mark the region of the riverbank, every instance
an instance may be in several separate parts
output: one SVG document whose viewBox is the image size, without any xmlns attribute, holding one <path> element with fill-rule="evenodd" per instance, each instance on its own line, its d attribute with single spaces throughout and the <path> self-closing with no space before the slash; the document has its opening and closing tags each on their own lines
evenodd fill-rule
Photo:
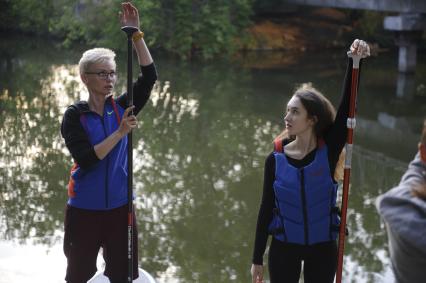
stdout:
<svg viewBox="0 0 426 283">
<path fill-rule="evenodd" d="M 247 30 L 250 38 L 243 49 L 253 51 L 277 51 L 281 50 L 290 51 L 299 51 L 304 52 L 308 50 L 320 51 L 324 49 L 345 48 L 349 42 L 356 38 L 362 37 L 362 32 L 359 27 L 360 23 L 351 19 L 350 14 L 338 9 L 326 8 L 318 8 L 300 9 L 273 14 L 269 13 L 259 16 L 254 19 L 254 25 Z M 375 52 L 380 50 L 378 42 L 370 42 Z M 389 41 L 393 40 L 391 32 L 387 32 L 380 37 L 389 37 Z"/>
</svg>

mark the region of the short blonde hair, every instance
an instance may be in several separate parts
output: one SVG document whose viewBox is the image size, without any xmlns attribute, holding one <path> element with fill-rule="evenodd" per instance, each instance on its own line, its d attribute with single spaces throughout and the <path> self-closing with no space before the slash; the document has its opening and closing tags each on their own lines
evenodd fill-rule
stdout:
<svg viewBox="0 0 426 283">
<path fill-rule="evenodd" d="M 115 56 L 116 56 L 115 52 L 110 49 L 104 48 L 94 48 L 88 50 L 84 52 L 79 62 L 79 67 L 80 75 L 88 71 L 89 67 L 94 64 L 98 63 L 109 62 L 107 61 L 112 62 L 116 64 L 115 60 Z"/>
</svg>

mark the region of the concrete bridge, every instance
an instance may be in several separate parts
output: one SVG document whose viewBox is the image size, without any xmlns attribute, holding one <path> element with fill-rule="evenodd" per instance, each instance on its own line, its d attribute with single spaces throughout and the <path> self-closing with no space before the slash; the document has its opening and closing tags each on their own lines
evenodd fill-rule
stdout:
<svg viewBox="0 0 426 283">
<path fill-rule="evenodd" d="M 370 10 L 384 12 L 395 12 L 399 15 L 385 17 L 383 25 L 385 29 L 395 32 L 396 39 L 396 43 L 399 47 L 398 70 L 403 73 L 414 73 L 416 64 L 417 42 L 421 39 L 422 33 L 426 28 L 426 0 L 282 0 L 282 3 L 302 5 L 353 9 Z"/>
<path fill-rule="evenodd" d="M 382 11 L 404 13 L 426 13 L 426 1 L 422 0 L 283 0 L 283 2 L 288 3 L 303 5 L 307 5 L 329 7 L 369 10 Z"/>
</svg>

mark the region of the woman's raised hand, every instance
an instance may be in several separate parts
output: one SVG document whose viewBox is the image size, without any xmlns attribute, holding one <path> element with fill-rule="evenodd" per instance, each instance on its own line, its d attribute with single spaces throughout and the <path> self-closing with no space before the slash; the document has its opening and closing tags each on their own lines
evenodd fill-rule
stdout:
<svg viewBox="0 0 426 283">
<path fill-rule="evenodd" d="M 132 4 L 128 2 L 125 2 L 120 5 L 122 9 L 119 13 L 120 22 L 122 26 L 130 26 L 135 27 L 139 29 L 140 27 L 139 14 L 137 8 Z"/>
<path fill-rule="evenodd" d="M 370 50 L 369 46 L 365 41 L 357 39 L 355 39 L 353 43 L 352 43 L 350 47 L 350 51 L 353 55 L 357 55 L 361 57 L 361 58 L 365 58 L 369 56 L 370 56 Z"/>
</svg>

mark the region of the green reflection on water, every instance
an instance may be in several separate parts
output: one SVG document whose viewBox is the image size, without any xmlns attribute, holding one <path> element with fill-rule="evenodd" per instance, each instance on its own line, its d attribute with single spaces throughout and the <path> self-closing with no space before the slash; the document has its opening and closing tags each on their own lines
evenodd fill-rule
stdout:
<svg viewBox="0 0 426 283">
<path fill-rule="evenodd" d="M 156 61 L 159 73 L 159 80 L 155 87 L 150 101 L 139 117 L 141 124 L 134 138 L 135 160 L 134 178 L 140 240 L 140 254 L 144 269 L 167 281 L 167 275 L 182 282 L 248 282 L 256 217 L 261 194 L 264 159 L 272 148 L 271 141 L 281 128 L 282 111 L 296 83 L 311 81 L 337 104 L 346 63 L 344 57 L 325 53 L 320 56 L 287 54 L 291 59 L 278 66 L 265 66 L 261 57 L 249 57 L 243 62 L 198 62 L 186 63 L 159 56 Z M 66 200 L 66 185 L 71 160 L 60 136 L 59 128 L 64 108 L 84 93 L 75 68 L 80 53 L 58 50 L 49 43 L 36 41 L 25 47 L 10 39 L 2 49 L 0 60 L 0 184 L 0 224 L 2 240 L 15 239 L 52 245 L 63 240 L 54 233 L 62 228 L 63 210 Z M 360 88 L 358 125 L 356 136 L 348 224 L 350 231 L 346 247 L 346 257 L 358 268 L 354 275 L 345 269 L 346 276 L 351 276 L 353 282 L 373 282 L 388 268 L 386 236 L 374 207 L 375 197 L 397 183 L 408 161 L 414 153 L 418 127 L 425 112 L 421 76 L 425 74 L 425 64 L 420 62 L 415 80 L 416 92 L 401 99 L 395 96 L 396 82 L 389 84 L 389 78 L 396 78 L 397 72 L 392 70 L 392 54 L 385 54 L 380 58 L 373 58 L 365 64 Z M 123 89 L 125 82 L 122 73 L 116 90 Z M 124 55 L 119 55 L 119 70 L 124 70 Z"/>
</svg>

